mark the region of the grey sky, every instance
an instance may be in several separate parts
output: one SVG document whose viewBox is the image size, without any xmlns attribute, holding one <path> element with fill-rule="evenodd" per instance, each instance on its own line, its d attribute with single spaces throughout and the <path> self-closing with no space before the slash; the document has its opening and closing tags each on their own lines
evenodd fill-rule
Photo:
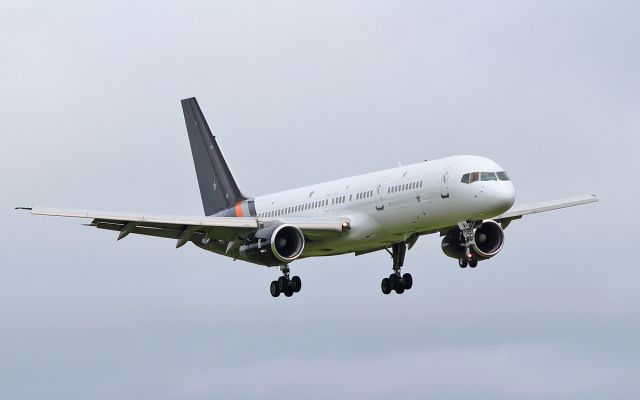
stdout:
<svg viewBox="0 0 640 400">
<path fill-rule="evenodd" d="M 0 397 L 14 399 L 167 399 L 343 397 L 390 398 L 632 398 L 640 389 L 639 271 L 635 245 L 640 117 L 640 5 L 635 1 L 341 2 L 78 2 L 4 1 L 0 13 L 0 183 L 0 244 Z M 382 296 L 378 281 L 391 270 L 387 253 L 306 260 L 292 264 L 305 283 L 301 294 L 291 299 L 271 299 L 267 287 L 278 271 L 245 264 L 160 239 L 130 237 L 116 244 L 114 234 L 82 227 L 79 220 L 37 218 L 11 210 L 16 204 L 198 215 L 203 212 L 178 99 L 196 95 L 244 191 L 252 195 L 453 154 L 481 154 L 496 160 L 513 176 L 519 203 L 593 192 L 600 194 L 602 203 L 523 219 L 510 225 L 503 253 L 473 270 L 461 270 L 440 251 L 440 238 L 425 237 L 407 254 L 406 269 L 414 275 L 414 289 L 401 296 Z"/>
</svg>

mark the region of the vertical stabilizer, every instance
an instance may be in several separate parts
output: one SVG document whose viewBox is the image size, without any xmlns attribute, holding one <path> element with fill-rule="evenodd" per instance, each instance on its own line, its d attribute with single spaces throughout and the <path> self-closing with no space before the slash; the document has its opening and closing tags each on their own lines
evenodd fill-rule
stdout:
<svg viewBox="0 0 640 400">
<path fill-rule="evenodd" d="M 234 207 L 237 203 L 246 199 L 239 189 L 216 141 L 195 98 L 181 100 L 194 163 L 205 214 L 209 216 L 229 208 Z"/>
</svg>

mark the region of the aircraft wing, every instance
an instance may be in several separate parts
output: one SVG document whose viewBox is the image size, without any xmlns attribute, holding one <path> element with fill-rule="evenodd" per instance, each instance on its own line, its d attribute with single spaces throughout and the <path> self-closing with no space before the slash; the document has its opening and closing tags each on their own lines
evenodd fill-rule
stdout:
<svg viewBox="0 0 640 400">
<path fill-rule="evenodd" d="M 513 220 L 522 218 L 522 216 L 532 214 L 550 211 L 570 207 L 592 203 L 598 201 L 597 195 L 591 194 L 587 195 L 581 195 L 568 198 L 536 203 L 515 206 L 503 214 L 494 218 L 493 219 L 501 223 L 505 227 Z"/>
<path fill-rule="evenodd" d="M 349 221 L 343 218 L 323 219 L 318 220 L 294 218 L 272 219 L 259 219 L 247 217 L 216 217 L 194 216 L 176 216 L 129 214 L 99 211 L 18 207 L 18 209 L 30 210 L 32 215 L 38 215 L 81 218 L 93 219 L 89 225 L 101 229 L 119 231 L 118 241 L 132 233 L 173 239 L 177 240 L 176 247 L 181 247 L 189 241 L 206 237 L 211 239 L 230 241 L 243 237 L 263 227 L 275 224 L 286 223 L 296 226 L 309 238 L 319 238 L 340 234 L 349 227 Z"/>
<path fill-rule="evenodd" d="M 498 216 L 490 219 L 499 222 L 504 229 L 514 220 L 519 219 L 526 215 L 539 213 L 597 202 L 599 201 L 597 196 L 593 194 L 586 194 L 562 199 L 522 205 L 517 205 L 513 207 L 508 211 Z M 427 235 L 439 232 L 440 236 L 444 236 L 454 226 L 429 231 L 421 232 L 420 235 Z"/>
</svg>

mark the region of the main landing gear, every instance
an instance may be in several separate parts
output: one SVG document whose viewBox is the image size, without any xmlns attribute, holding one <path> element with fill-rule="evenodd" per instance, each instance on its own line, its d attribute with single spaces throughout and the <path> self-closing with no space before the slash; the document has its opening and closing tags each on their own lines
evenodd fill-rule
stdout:
<svg viewBox="0 0 640 400">
<path fill-rule="evenodd" d="M 301 280 L 298 276 L 294 276 L 290 279 L 290 270 L 288 266 L 282 266 L 281 269 L 283 275 L 277 280 L 271 282 L 270 287 L 270 292 L 273 297 L 278 297 L 282 293 L 287 297 L 291 297 L 294 293 L 298 293 L 301 289 Z"/>
<path fill-rule="evenodd" d="M 412 288 L 413 280 L 410 273 L 401 274 L 401 269 L 403 265 L 407 247 L 406 243 L 403 242 L 394 244 L 391 251 L 387 250 L 391 255 L 393 260 L 393 273 L 387 278 L 383 278 L 381 284 L 381 289 L 384 294 L 388 294 L 394 291 L 398 294 L 404 293 L 404 291 Z"/>
</svg>

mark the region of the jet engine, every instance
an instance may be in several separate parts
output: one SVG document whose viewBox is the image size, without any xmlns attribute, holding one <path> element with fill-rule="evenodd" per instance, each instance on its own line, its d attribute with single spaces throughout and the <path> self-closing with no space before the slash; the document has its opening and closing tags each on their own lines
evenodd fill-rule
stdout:
<svg viewBox="0 0 640 400">
<path fill-rule="evenodd" d="M 492 220 L 488 220 L 477 224 L 474 228 L 474 239 L 475 243 L 471 246 L 471 251 L 475 258 L 480 260 L 484 259 L 488 259 L 496 255 L 502 249 L 504 242 L 504 232 L 500 224 Z M 442 250 L 447 256 L 458 259 L 465 255 L 465 240 L 462 232 L 457 226 L 448 231 L 442 242 Z"/>
<path fill-rule="evenodd" d="M 300 229 L 292 225 L 282 224 L 261 229 L 252 234 L 239 249 L 240 255 L 250 261 L 256 263 L 269 266 L 283 265 L 293 261 L 299 257 L 303 252 L 305 241 L 304 235 Z"/>
</svg>

